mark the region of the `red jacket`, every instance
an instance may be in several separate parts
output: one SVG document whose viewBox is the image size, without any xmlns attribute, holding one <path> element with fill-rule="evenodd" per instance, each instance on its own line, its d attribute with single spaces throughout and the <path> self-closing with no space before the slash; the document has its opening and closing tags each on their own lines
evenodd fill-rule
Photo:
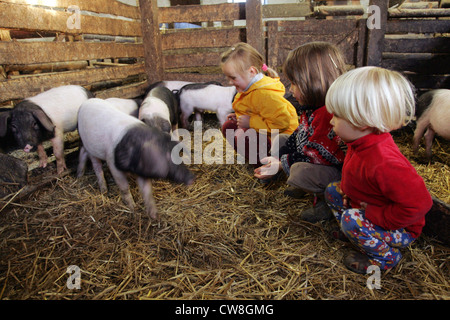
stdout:
<svg viewBox="0 0 450 320">
<path fill-rule="evenodd" d="M 407 159 L 403 156 L 389 133 L 370 134 L 347 144 L 348 148 L 342 171 L 341 189 L 350 198 L 352 207 L 360 207 L 360 202 L 368 203 L 364 216 L 374 224 L 386 230 L 395 230 L 403 228 L 417 238 L 420 234 L 425 223 L 425 216 L 432 206 L 432 199 L 422 179 Z"/>
</svg>

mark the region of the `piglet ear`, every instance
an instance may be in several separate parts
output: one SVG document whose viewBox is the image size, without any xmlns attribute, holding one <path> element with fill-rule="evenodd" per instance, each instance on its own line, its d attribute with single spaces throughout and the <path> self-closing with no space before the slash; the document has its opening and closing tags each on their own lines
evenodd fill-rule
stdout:
<svg viewBox="0 0 450 320">
<path fill-rule="evenodd" d="M 151 141 L 147 141 L 144 145 L 143 149 L 144 159 L 142 159 L 145 164 L 144 170 L 147 176 L 151 177 L 160 178 L 166 178 L 168 174 L 169 170 L 169 166 L 163 150 L 156 145 Z"/>
<path fill-rule="evenodd" d="M 32 111 L 33 115 L 41 124 L 44 128 L 53 133 L 55 128 L 55 126 L 51 120 L 45 113 L 44 111 L 39 109 L 40 110 L 34 110 Z"/>
<path fill-rule="evenodd" d="M 11 115 L 11 111 L 5 111 L 0 113 L 0 137 L 4 137 L 7 133 L 8 129 L 8 120 L 10 119 Z"/>
</svg>

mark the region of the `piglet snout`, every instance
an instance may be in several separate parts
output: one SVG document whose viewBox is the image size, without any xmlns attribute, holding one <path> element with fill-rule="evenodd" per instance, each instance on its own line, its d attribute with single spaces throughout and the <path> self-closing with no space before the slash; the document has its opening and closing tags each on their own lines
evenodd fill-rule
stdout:
<svg viewBox="0 0 450 320">
<path fill-rule="evenodd" d="M 30 145 L 28 143 L 24 148 L 23 150 L 25 150 L 23 151 L 28 153 L 32 151 L 31 150 L 34 148 Z"/>
</svg>

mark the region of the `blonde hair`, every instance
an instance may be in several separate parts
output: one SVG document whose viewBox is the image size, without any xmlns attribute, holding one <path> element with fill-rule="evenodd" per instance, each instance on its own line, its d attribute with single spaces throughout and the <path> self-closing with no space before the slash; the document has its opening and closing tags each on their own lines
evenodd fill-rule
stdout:
<svg viewBox="0 0 450 320">
<path fill-rule="evenodd" d="M 302 102 L 309 107 L 318 108 L 325 105 L 325 97 L 328 90 L 333 81 L 346 71 L 346 67 L 344 59 L 339 49 L 334 45 L 330 43 L 317 41 L 304 44 L 289 52 L 288 56 L 283 66 L 283 71 L 286 75 L 289 81 L 299 89 Z"/>
<path fill-rule="evenodd" d="M 365 126 L 376 129 L 380 132 L 388 132 L 399 128 L 407 124 L 414 115 L 415 108 L 414 89 L 410 82 L 398 72 L 385 69 L 378 67 L 361 67 L 348 72 L 336 79 L 329 89 L 326 98 L 326 105 L 328 112 L 332 113 L 338 117 L 347 120 L 356 127 L 361 128 Z"/>
<path fill-rule="evenodd" d="M 264 62 L 264 58 L 257 50 L 247 43 L 240 42 L 235 44 L 221 55 L 220 63 L 222 67 L 227 62 L 233 63 L 236 70 L 240 74 L 247 70 L 252 66 L 256 68 L 258 72 L 262 72 L 271 77 L 279 77 L 277 72 L 271 68 L 263 68 Z"/>
</svg>

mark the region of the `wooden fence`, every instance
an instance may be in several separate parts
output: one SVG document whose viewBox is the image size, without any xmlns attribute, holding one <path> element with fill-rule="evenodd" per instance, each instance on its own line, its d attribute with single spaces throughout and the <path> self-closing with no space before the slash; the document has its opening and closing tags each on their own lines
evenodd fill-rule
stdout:
<svg viewBox="0 0 450 320">
<path fill-rule="evenodd" d="M 132 97 L 140 94 L 146 85 L 146 75 L 143 61 L 144 53 L 139 8 L 114 1 L 62 0 L 50 1 L 0 0 L 0 102 L 19 100 L 57 86 L 69 84 L 81 85 L 95 92 L 101 97 L 115 96 Z"/>
<path fill-rule="evenodd" d="M 359 1 L 341 6 L 331 1 L 314 7 L 309 3 L 262 6 L 260 0 L 247 0 L 246 4 L 195 5 L 168 7 L 158 7 L 156 1 L 140 0 L 137 6 L 126 5 L 118 1 L 100 0 L 95 1 L 83 0 L 0 0 L 0 104 L 12 106 L 16 101 L 56 86 L 67 84 L 79 84 L 93 91 L 100 97 L 134 97 L 142 94 L 148 84 L 159 80 L 218 81 L 227 84 L 218 65 L 220 54 L 234 43 L 240 41 L 248 42 L 267 56 L 268 65 L 279 70 L 289 50 L 307 41 L 322 40 L 335 42 L 344 52 L 348 64 L 356 67 L 366 65 L 379 65 L 404 72 L 419 89 L 449 88 L 450 61 L 449 57 L 450 9 L 441 7 L 438 2 L 406 3 L 388 10 L 388 0 L 372 0 L 380 9 L 380 28 L 367 28 L 367 21 L 373 21 L 373 16 L 366 14 Z"/>
</svg>

